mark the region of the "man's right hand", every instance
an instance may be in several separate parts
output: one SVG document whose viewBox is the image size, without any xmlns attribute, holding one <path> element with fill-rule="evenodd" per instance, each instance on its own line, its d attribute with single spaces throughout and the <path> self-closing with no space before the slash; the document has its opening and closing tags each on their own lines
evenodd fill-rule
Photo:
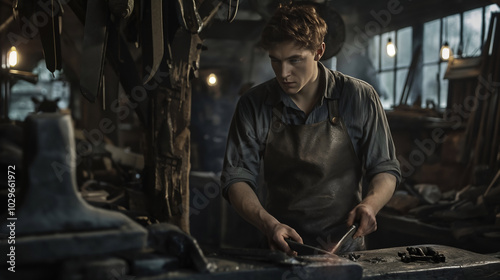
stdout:
<svg viewBox="0 0 500 280">
<path fill-rule="evenodd" d="M 269 246 L 272 250 L 279 250 L 284 252 L 288 255 L 293 256 L 298 254 L 290 248 L 288 244 L 285 240 L 285 238 L 290 238 L 300 243 L 303 243 L 302 239 L 298 233 L 294 229 L 287 225 L 278 222 L 273 224 L 264 232 L 267 237 Z"/>
<path fill-rule="evenodd" d="M 262 206 L 255 193 L 247 183 L 243 182 L 238 182 L 230 186 L 228 194 L 230 201 L 237 212 L 246 220 L 258 228 L 267 238 L 269 246 L 273 250 L 280 250 L 290 255 L 294 255 L 294 251 L 289 247 L 284 238 L 290 238 L 298 242 L 303 243 L 302 239 L 296 231 L 288 225 L 280 223 L 280 222 L 266 211 Z"/>
</svg>

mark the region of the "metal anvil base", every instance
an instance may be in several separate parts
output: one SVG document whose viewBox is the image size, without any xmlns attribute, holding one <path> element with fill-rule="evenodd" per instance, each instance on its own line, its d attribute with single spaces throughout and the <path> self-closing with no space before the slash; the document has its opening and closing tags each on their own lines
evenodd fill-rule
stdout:
<svg viewBox="0 0 500 280">
<path fill-rule="evenodd" d="M 76 165 L 74 137 L 70 117 L 57 114 L 42 114 L 28 117 L 25 123 L 24 170 L 25 174 L 16 174 L 16 205 L 15 210 L 7 212 L 7 217 L 0 218 L 0 252 L 8 252 L 0 254 L 0 263 L 4 264 L 12 258 L 11 250 L 15 255 L 15 263 L 51 262 L 70 257 L 105 254 L 122 251 L 140 249 L 146 246 L 147 230 L 123 214 L 93 207 L 86 203 L 77 192 L 75 171 Z M 15 245 L 11 242 L 15 238 Z"/>
</svg>

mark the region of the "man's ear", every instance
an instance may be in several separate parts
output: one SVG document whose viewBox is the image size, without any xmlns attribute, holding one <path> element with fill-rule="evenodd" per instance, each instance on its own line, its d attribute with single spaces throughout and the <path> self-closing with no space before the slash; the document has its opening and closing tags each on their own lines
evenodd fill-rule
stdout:
<svg viewBox="0 0 500 280">
<path fill-rule="evenodd" d="M 322 42 L 320 46 L 315 52 L 315 58 L 314 56 L 315 61 L 319 61 L 323 55 L 325 51 L 325 48 L 326 46 L 324 42 Z"/>
</svg>

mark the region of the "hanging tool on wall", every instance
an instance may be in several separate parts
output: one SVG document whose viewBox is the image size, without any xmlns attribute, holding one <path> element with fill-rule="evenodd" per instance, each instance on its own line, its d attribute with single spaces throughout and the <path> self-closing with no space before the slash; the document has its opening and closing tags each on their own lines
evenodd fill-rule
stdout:
<svg viewBox="0 0 500 280">
<path fill-rule="evenodd" d="M 233 6 L 233 0 L 229 0 L 228 7 L 228 13 L 227 20 L 229 23 L 233 22 L 236 17 L 239 6 L 239 0 L 234 0 L 235 4 Z"/>
<path fill-rule="evenodd" d="M 23 36 L 33 39 L 37 35 L 39 35 L 42 44 L 43 52 L 47 68 L 49 71 L 53 72 L 57 70 L 61 70 L 62 62 L 60 36 L 62 28 L 61 23 L 63 11 L 63 8 L 59 0 L 41 1 L 18 0 L 13 3 L 14 14 L 19 22 L 22 26 Z"/>
<path fill-rule="evenodd" d="M 164 39 L 162 9 L 162 1 L 151 0 L 153 1 L 143 1 L 144 12 L 144 16 L 142 24 L 143 43 L 142 45 L 143 67 L 148 74 L 144 77 L 144 84 L 148 83 L 153 78 L 159 67 L 164 55 Z"/>
<path fill-rule="evenodd" d="M 177 3 L 178 11 L 183 27 L 191 33 L 198 33 L 202 30 L 203 26 L 203 22 L 198 12 L 197 4 L 195 0 L 177 0 L 176 3 Z"/>
<path fill-rule="evenodd" d="M 102 91 L 102 81 L 108 35 L 109 13 L 109 9 L 107 4 L 105 1 L 97 0 L 89 0 L 87 3 L 87 10 L 85 20 L 84 35 L 80 73 L 80 89 L 84 97 L 91 102 L 94 103 L 97 97 Z"/>
<path fill-rule="evenodd" d="M 93 103 L 95 102 L 98 95 L 103 92 L 104 84 L 103 76 L 107 45 L 108 41 L 108 33 L 111 23 L 111 13 L 115 18 L 115 22 L 120 19 L 129 17 L 133 9 L 134 5 L 132 0 L 119 0 L 109 1 L 89 0 L 87 2 L 84 26 L 84 36 L 80 72 L 80 88 L 83 95 L 86 99 Z M 118 49 L 113 50 L 118 52 Z"/>
</svg>

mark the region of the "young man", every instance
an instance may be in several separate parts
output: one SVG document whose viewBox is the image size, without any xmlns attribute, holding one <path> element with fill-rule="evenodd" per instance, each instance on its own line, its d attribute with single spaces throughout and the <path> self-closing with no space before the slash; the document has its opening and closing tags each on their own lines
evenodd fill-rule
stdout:
<svg viewBox="0 0 500 280">
<path fill-rule="evenodd" d="M 312 6 L 302 5 L 289 5 L 279 7 L 263 31 L 261 41 L 263 48 L 268 51 L 275 78 L 255 87 L 242 96 L 235 111 L 229 133 L 224 166 L 221 181 L 224 195 L 240 215 L 264 233 L 271 248 L 294 254 L 284 239 L 290 238 L 300 242 L 330 250 L 356 220 L 360 225 L 344 252 L 364 249 L 364 236 L 376 230 L 376 215 L 391 197 L 400 176 L 399 164 L 396 159 L 394 146 L 383 108 L 373 87 L 362 81 L 325 68 L 319 61 L 325 50 L 324 37 L 327 30 L 325 22 L 320 18 Z M 265 209 L 256 195 L 257 178 L 262 162 L 264 173 L 264 180 L 267 187 L 267 201 Z M 365 197 L 361 197 L 362 175 L 368 179 L 369 184 Z"/>
</svg>

